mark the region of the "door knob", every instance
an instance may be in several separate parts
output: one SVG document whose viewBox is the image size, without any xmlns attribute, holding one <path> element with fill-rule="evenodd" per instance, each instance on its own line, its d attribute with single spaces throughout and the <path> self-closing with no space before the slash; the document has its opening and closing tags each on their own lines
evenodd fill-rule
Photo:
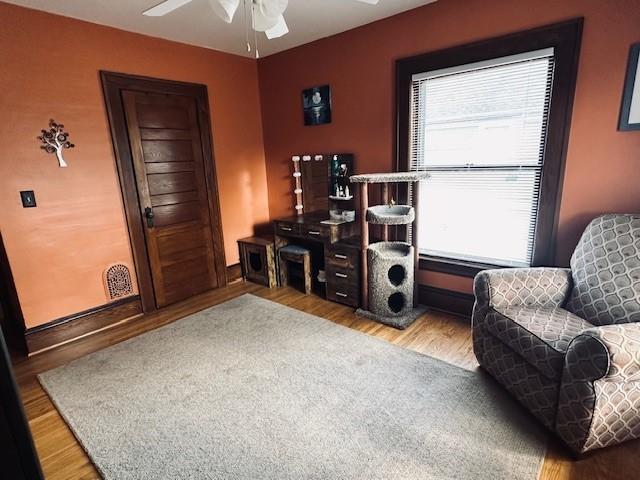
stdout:
<svg viewBox="0 0 640 480">
<path fill-rule="evenodd" d="M 153 220 L 154 216 L 154 215 L 153 211 L 151 207 L 146 207 L 144 212 L 147 220 L 147 224 L 148 228 L 153 228 L 154 224 Z"/>
</svg>

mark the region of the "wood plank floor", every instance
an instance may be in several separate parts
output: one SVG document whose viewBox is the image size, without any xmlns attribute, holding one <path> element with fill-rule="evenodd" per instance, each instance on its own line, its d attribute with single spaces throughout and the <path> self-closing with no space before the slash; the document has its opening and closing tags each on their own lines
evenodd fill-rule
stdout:
<svg viewBox="0 0 640 480">
<path fill-rule="evenodd" d="M 472 352 L 469 320 L 436 312 L 427 313 L 406 330 L 399 331 L 356 316 L 353 309 L 326 301 L 313 295 L 306 296 L 290 288 L 271 289 L 240 281 L 222 289 L 202 294 L 148 316 L 136 318 L 110 329 L 30 358 L 14 358 L 15 370 L 39 456 L 47 479 L 56 480 L 94 479 L 100 477 L 91 462 L 37 381 L 36 375 L 94 351 L 104 348 L 176 320 L 194 312 L 246 293 L 251 293 L 330 320 L 409 349 L 424 353 L 467 369 L 478 368 Z M 580 480 L 623 479 L 640 478 L 640 440 L 594 452 L 579 460 L 573 460 L 566 449 L 556 441 L 551 440 L 541 476 L 541 480 L 571 479 Z"/>
</svg>

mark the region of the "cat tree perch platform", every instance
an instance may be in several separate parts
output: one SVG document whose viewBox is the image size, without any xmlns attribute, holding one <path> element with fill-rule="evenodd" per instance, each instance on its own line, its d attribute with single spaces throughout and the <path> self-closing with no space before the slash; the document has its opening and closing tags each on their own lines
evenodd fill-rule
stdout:
<svg viewBox="0 0 640 480">
<path fill-rule="evenodd" d="M 350 176 L 350 183 L 397 183 L 406 182 L 413 183 L 428 178 L 429 174 L 426 172 L 393 172 L 389 173 L 381 173 L 361 174 Z"/>
<path fill-rule="evenodd" d="M 368 208 L 366 212 L 366 221 L 371 224 L 390 225 L 405 225 L 413 223 L 415 219 L 415 211 L 413 207 L 405 205 L 376 205 Z"/>
<path fill-rule="evenodd" d="M 418 268 L 418 225 L 416 213 L 418 202 L 419 189 L 412 188 L 412 205 L 395 205 L 389 203 L 389 184 L 407 183 L 409 187 L 429 176 L 426 172 L 396 172 L 355 175 L 350 177 L 350 182 L 360 186 L 360 208 L 362 288 L 362 307 L 357 313 L 380 322 L 399 328 L 405 328 L 426 310 L 418 306 L 417 272 Z M 389 225 L 407 225 L 406 234 L 407 242 L 389 241 Z M 380 184 L 382 205 L 368 206 L 368 184 Z M 369 224 L 383 225 L 382 237 L 383 241 L 369 245 Z M 413 224 L 411 236 L 409 226 Z"/>
</svg>

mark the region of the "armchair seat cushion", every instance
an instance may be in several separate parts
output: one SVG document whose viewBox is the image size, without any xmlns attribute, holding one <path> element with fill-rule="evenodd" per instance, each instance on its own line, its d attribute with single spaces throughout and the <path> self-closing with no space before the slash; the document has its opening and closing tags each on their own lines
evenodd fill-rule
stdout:
<svg viewBox="0 0 640 480">
<path fill-rule="evenodd" d="M 558 307 L 544 307 L 517 306 L 511 307 L 494 308 L 487 315 L 485 324 L 487 331 L 504 343 L 547 378 L 559 380 L 562 375 L 564 360 L 567 349 L 572 340 L 586 330 L 594 326 L 590 323 L 566 310 Z"/>
</svg>

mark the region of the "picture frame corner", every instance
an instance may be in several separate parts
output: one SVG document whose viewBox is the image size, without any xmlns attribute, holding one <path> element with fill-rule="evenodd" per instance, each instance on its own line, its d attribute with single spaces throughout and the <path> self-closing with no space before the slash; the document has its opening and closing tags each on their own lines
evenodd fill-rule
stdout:
<svg viewBox="0 0 640 480">
<path fill-rule="evenodd" d="M 629 51 L 626 70 L 619 118 L 618 123 L 618 131 L 636 131 L 640 130 L 640 41 L 631 44 Z"/>
</svg>

